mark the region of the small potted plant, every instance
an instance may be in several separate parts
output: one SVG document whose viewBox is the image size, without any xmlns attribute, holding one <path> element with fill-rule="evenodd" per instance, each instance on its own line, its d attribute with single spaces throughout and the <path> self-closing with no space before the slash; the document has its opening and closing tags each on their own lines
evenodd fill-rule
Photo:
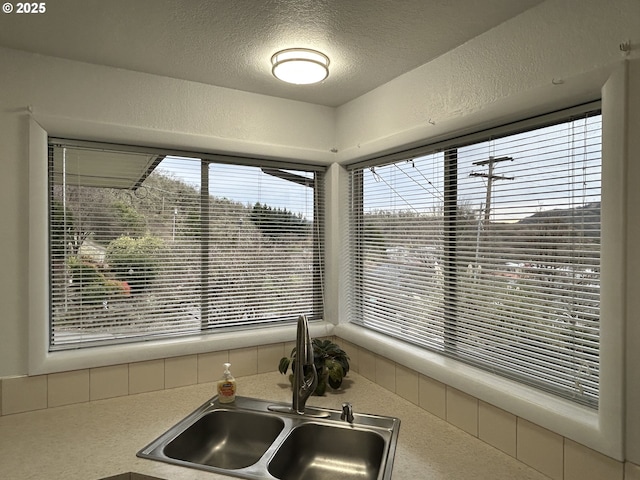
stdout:
<svg viewBox="0 0 640 480">
<path fill-rule="evenodd" d="M 325 392 L 328 384 L 333 389 L 339 389 L 345 376 L 346 376 L 349 370 L 349 357 L 338 345 L 329 340 L 313 339 L 312 342 L 314 353 L 314 364 L 318 377 L 318 384 L 313 395 L 322 396 Z M 286 374 L 290 365 L 293 372 L 293 365 L 296 353 L 295 347 L 291 352 L 290 357 L 284 357 L 280 360 L 278 369 L 281 374 Z M 289 381 L 293 384 L 293 373 L 289 374 Z"/>
</svg>

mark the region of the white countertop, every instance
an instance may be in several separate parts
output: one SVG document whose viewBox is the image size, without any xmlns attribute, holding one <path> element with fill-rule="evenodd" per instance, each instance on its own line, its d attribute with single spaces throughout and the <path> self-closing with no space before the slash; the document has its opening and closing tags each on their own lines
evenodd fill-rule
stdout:
<svg viewBox="0 0 640 480">
<path fill-rule="evenodd" d="M 216 480 L 230 477 L 138 458 L 135 453 L 145 446 L 215 394 L 212 383 L 179 388 L 60 407 L 0 417 L 0 478 L 16 480 L 30 479 L 67 480 L 96 480 L 123 473 L 134 472 L 169 480 L 186 479 Z M 356 412 L 400 417 L 401 424 L 393 471 L 393 480 L 434 479 L 473 479 L 512 480 L 517 479 L 548 480 L 546 477 L 489 445 L 473 437 L 359 375 L 351 372 L 345 382 L 346 388 L 338 392 L 332 391 L 323 397 L 310 397 L 308 405 L 339 409 L 343 401 L 351 401 Z M 290 403 L 291 393 L 287 378 L 276 372 L 238 378 L 238 395 Z"/>
</svg>

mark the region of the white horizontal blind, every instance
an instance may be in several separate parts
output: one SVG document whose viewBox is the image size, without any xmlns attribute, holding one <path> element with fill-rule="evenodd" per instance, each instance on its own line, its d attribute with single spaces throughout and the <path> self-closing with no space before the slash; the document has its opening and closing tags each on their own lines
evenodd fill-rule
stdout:
<svg viewBox="0 0 640 480">
<path fill-rule="evenodd" d="M 542 127 L 467 144 L 460 140 L 439 152 L 378 165 L 359 166 L 351 171 L 354 228 L 351 243 L 354 254 L 355 323 L 447 355 L 507 377 L 521 381 L 588 405 L 597 405 L 599 370 L 600 205 L 601 197 L 601 118 L 598 112 Z"/>
<path fill-rule="evenodd" d="M 321 271 L 322 263 L 321 171 L 269 163 L 264 166 L 257 160 L 247 160 L 248 165 L 217 162 L 213 159 L 130 150 L 70 143 L 50 145 L 50 247 L 51 297 L 50 350 L 56 350 L 210 332 L 223 327 L 238 328 L 294 321 L 300 313 L 318 319 L 322 311 Z"/>
</svg>

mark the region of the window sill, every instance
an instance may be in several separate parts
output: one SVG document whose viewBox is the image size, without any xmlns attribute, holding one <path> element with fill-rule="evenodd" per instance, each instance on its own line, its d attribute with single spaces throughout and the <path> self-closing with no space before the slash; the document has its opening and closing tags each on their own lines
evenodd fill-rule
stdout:
<svg viewBox="0 0 640 480">
<path fill-rule="evenodd" d="M 429 351 L 399 341 L 356 325 L 344 323 L 335 327 L 334 334 L 343 339 L 456 389 L 531 422 L 614 458 L 622 461 L 622 434 L 617 427 L 622 410 L 615 410 L 615 400 L 608 399 L 606 393 L 602 394 L 600 410 L 596 410 L 585 407 L 521 384 L 503 378 Z"/>
<path fill-rule="evenodd" d="M 32 348 L 30 352 L 29 375 L 45 374 L 158 359 L 179 356 L 259 346 L 295 340 L 296 331 L 294 323 L 289 325 L 265 327 L 254 329 L 225 331 L 204 335 L 153 341 L 53 352 L 47 352 L 47 346 L 44 342 L 36 348 Z M 333 335 L 333 324 L 325 321 L 310 322 L 311 335 L 315 337 Z"/>
</svg>

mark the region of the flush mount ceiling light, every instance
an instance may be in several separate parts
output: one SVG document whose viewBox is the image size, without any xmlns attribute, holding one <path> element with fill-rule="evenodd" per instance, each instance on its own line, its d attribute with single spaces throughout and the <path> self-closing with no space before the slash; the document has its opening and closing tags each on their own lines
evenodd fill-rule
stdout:
<svg viewBox="0 0 640 480">
<path fill-rule="evenodd" d="M 274 54 L 271 59 L 272 65 L 272 72 L 275 77 L 286 82 L 296 84 L 311 84 L 319 82 L 327 78 L 328 72 L 329 58 L 325 55 L 314 50 L 299 48 L 293 48 L 280 51 Z"/>
</svg>

